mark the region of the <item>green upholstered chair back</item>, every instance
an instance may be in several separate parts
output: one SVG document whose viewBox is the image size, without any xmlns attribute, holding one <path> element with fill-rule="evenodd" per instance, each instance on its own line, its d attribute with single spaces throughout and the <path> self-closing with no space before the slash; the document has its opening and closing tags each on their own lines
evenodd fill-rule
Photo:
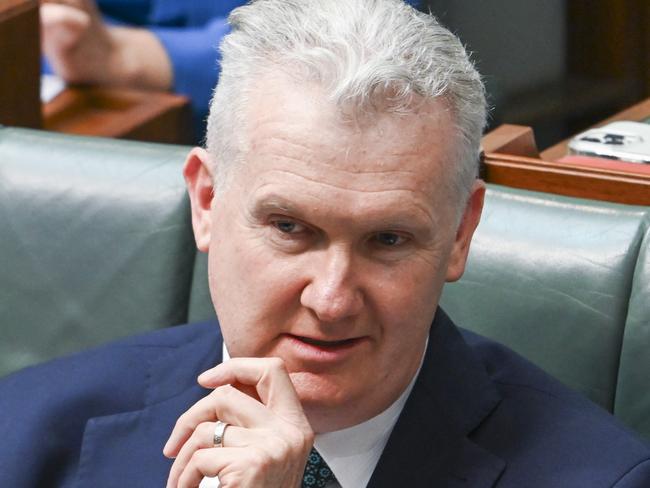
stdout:
<svg viewBox="0 0 650 488">
<path fill-rule="evenodd" d="M 181 169 L 188 149 L 184 147 L 62 135 L 48 132 L 0 127 L 0 375 L 31 364 L 137 332 L 186 322 L 195 251 Z"/>
<path fill-rule="evenodd" d="M 639 255 L 632 280 L 632 289 L 627 314 L 619 367 L 618 380 L 614 405 L 614 414 L 624 422 L 650 439 L 650 219 L 647 214 L 644 222 L 645 232 L 640 246 Z"/>
<path fill-rule="evenodd" d="M 180 172 L 187 147 L 69 136 L 22 129 L 0 128 L 0 375 L 31 364 L 137 332 L 215 317 L 208 292 L 206 256 L 196 253 L 191 232 L 189 206 Z M 507 344 L 573 388 L 581 391 L 650 439 L 650 220 L 648 208 L 610 204 L 490 186 L 483 217 L 471 249 L 466 275 L 458 282 L 445 286 L 441 304 L 459 324 Z"/>
<path fill-rule="evenodd" d="M 581 392 L 650 438 L 650 330 L 648 267 L 648 225 L 649 213 L 647 208 L 576 199 L 493 186 L 488 191 L 482 220 L 475 235 L 465 275 L 459 282 L 446 285 L 441 304 L 458 324 L 506 344 L 569 386 Z"/>
</svg>

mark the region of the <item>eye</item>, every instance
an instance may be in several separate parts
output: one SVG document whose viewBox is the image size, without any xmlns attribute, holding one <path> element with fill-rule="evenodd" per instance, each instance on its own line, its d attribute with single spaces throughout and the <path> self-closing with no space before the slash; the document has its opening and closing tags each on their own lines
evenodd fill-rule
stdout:
<svg viewBox="0 0 650 488">
<path fill-rule="evenodd" d="M 386 247 L 396 247 L 401 245 L 407 242 L 407 238 L 397 233 L 393 232 L 381 232 L 374 235 L 373 239 L 378 245 Z"/>
<path fill-rule="evenodd" d="M 272 225 L 279 231 L 284 234 L 296 234 L 304 232 L 307 229 L 304 225 L 289 219 L 277 219 L 272 221 Z"/>
</svg>

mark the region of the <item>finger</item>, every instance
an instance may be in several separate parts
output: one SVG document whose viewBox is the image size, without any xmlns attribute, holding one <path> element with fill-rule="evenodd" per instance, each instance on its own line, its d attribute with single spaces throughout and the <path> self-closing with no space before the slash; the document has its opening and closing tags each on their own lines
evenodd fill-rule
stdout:
<svg viewBox="0 0 650 488">
<path fill-rule="evenodd" d="M 84 10 L 90 12 L 95 9 L 97 9 L 96 3 L 94 1 L 84 0 L 39 0 L 40 5 L 49 4 L 53 4 L 66 5 L 80 10 Z"/>
<path fill-rule="evenodd" d="M 42 27 L 51 29 L 56 28 L 69 30 L 75 33 L 82 31 L 88 28 L 90 24 L 90 16 L 85 12 L 76 8 L 66 5 L 54 3 L 48 3 L 40 6 L 40 19 Z"/>
<path fill-rule="evenodd" d="M 230 463 L 237 458 L 237 448 L 225 448 L 207 448 L 196 451 L 184 469 L 173 478 L 171 472 L 167 482 L 167 488 L 194 487 L 198 486 L 204 477 L 214 477 Z"/>
<path fill-rule="evenodd" d="M 179 417 L 169 438 L 163 450 L 164 455 L 168 457 L 176 456 L 180 448 L 189 438 L 200 423 L 219 420 L 231 424 L 249 428 L 260 426 L 269 425 L 276 420 L 271 411 L 265 408 L 263 404 L 229 385 L 225 385 L 216 389 L 207 396 L 200 400 Z"/>
<path fill-rule="evenodd" d="M 179 478 L 177 485 L 178 488 L 196 488 L 204 477 L 227 476 L 239 473 L 244 473 L 251 469 L 250 456 L 252 453 L 250 448 L 213 448 L 211 449 L 204 449 L 195 452 L 190 461 Z M 238 477 L 243 480 L 243 475 Z M 175 485 L 168 485 L 169 488 Z"/>
<path fill-rule="evenodd" d="M 185 442 L 179 451 L 172 465 L 168 479 L 168 486 L 176 486 L 179 478 L 195 451 L 206 448 L 211 448 L 215 447 L 213 441 L 213 436 L 216 423 L 212 422 L 203 422 L 197 426 L 193 433 Z"/>
<path fill-rule="evenodd" d="M 215 421 L 219 419 L 211 399 L 211 394 L 201 399 L 179 417 L 163 449 L 163 454 L 167 457 L 176 457 L 181 447 L 190 437 L 198 425 L 203 422 Z"/>
<path fill-rule="evenodd" d="M 297 407 L 302 411 L 296 392 L 282 360 L 278 358 L 233 358 L 201 374 L 198 378 L 199 383 L 204 387 L 211 388 L 226 384 L 241 383 L 245 385 L 254 386 L 262 402 L 274 411 L 294 412 Z"/>
<path fill-rule="evenodd" d="M 199 424 L 188 440 L 184 443 L 175 459 L 170 472 L 169 479 L 174 485 L 189 462 L 196 451 L 200 449 L 214 448 L 214 434 L 217 423 L 211 422 L 204 422 Z M 223 434 L 222 443 L 222 447 L 236 448 L 247 447 L 254 445 L 259 444 L 265 440 L 265 432 L 248 429 L 228 424 Z"/>
</svg>

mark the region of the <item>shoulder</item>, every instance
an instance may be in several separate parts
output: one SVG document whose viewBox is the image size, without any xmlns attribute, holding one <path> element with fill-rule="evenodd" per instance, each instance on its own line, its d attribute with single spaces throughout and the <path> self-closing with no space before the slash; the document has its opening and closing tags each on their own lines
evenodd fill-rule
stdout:
<svg viewBox="0 0 650 488">
<path fill-rule="evenodd" d="M 23 385 L 36 384 L 48 390 L 87 382 L 95 383 L 117 377 L 123 378 L 125 372 L 129 372 L 128 380 L 133 380 L 147 369 L 149 361 L 168 351 L 184 346 L 213 332 L 217 327 L 215 322 L 176 326 L 136 335 L 77 353 L 23 369 L 0 380 L 0 389 L 16 388 L 23 389 Z"/>
<path fill-rule="evenodd" d="M 508 467 L 504 474 L 504 482 L 510 480 L 514 486 L 650 486 L 650 446 L 607 412 L 581 395 L 571 390 L 516 353 L 502 345 L 466 330 L 461 330 L 464 339 L 482 363 L 503 399 L 473 434 L 475 442 L 496 453 L 506 461 Z"/>
<path fill-rule="evenodd" d="M 11 422 L 11 414 L 18 415 L 22 409 L 28 407 L 29 415 L 47 414 L 52 415 L 58 404 L 68 411 L 86 407 L 91 415 L 100 415 L 111 411 L 141 408 L 143 400 L 142 393 L 145 389 L 151 363 L 164 355 L 172 352 L 181 347 L 187 347 L 218 330 L 217 323 L 205 323 L 172 327 L 132 337 L 76 354 L 24 369 L 0 380 L 0 409 Z"/>
<path fill-rule="evenodd" d="M 0 380 L 0 437 L 4 440 L 0 449 L 0 480 L 24 479 L 37 473 L 47 473 L 64 478 L 72 473 L 78 460 L 83 433 L 87 422 L 90 418 L 143 409 L 151 399 L 149 393 L 156 387 L 152 372 L 160 376 L 171 377 L 170 383 L 179 383 L 179 371 L 185 371 L 185 378 L 195 378 L 196 371 L 174 359 L 178 354 L 190 358 L 206 355 L 206 351 L 220 349 L 220 338 L 217 322 L 173 327 L 136 336 L 19 371 Z M 30 472 L 17 468 L 25 455 L 30 457 Z"/>
</svg>

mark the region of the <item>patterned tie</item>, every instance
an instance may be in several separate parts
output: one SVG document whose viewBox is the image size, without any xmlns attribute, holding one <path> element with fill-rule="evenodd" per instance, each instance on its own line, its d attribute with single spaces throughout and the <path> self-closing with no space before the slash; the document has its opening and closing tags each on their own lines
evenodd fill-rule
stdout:
<svg viewBox="0 0 650 488">
<path fill-rule="evenodd" d="M 313 447 L 308 458 L 303 477 L 302 488 L 324 488 L 329 482 L 337 480 L 334 475 L 326 463 L 317 451 Z"/>
</svg>

